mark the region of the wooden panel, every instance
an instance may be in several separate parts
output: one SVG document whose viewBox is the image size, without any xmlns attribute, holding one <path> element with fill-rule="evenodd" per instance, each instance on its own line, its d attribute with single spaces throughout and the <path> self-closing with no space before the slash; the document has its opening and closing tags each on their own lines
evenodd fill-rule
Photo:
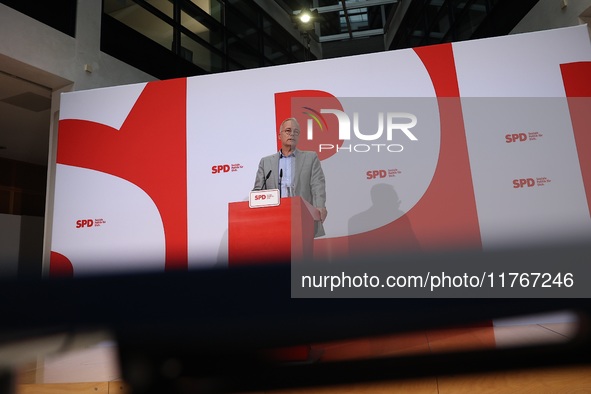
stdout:
<svg viewBox="0 0 591 394">
<path fill-rule="evenodd" d="M 390 382 L 381 382 L 358 384 L 343 386 L 320 387 L 300 389 L 271 391 L 275 394 L 338 394 L 354 393 L 369 394 L 379 394 L 383 393 L 398 394 L 406 393 L 421 394 L 503 394 L 526 393 L 550 393 L 554 394 L 571 393 L 591 393 L 591 367 L 575 367 L 566 369 L 548 369 L 529 371 L 498 372 L 486 374 L 473 375 L 449 376 Z"/>
<path fill-rule="evenodd" d="M 131 390 L 128 385 L 121 381 L 113 381 L 108 383 L 109 390 L 108 388 L 108 390 L 109 394 L 131 394 Z"/>
<path fill-rule="evenodd" d="M 470 394 L 477 393 L 481 394 L 546 393 L 558 394 L 565 393 L 591 393 L 591 366 L 580 367 L 530 370 L 501 372 L 453 377 L 438 377 L 439 387 L 439 394 Z"/>
<path fill-rule="evenodd" d="M 17 385 L 16 394 L 109 394 L 109 382 L 90 382 L 88 383 L 63 383 L 41 384 L 31 384 Z"/>
<path fill-rule="evenodd" d="M 347 394 L 406 394 L 410 393 L 415 394 L 438 394 L 437 380 L 434 378 L 425 378 L 427 379 L 405 380 L 390 382 L 378 382 L 353 384 L 342 386 L 319 387 L 299 389 L 281 390 L 268 392 L 268 394 Z"/>
</svg>

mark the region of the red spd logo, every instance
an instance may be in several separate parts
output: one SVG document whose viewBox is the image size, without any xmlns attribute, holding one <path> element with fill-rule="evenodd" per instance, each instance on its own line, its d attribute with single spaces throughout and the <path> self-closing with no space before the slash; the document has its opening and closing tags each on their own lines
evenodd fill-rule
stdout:
<svg viewBox="0 0 591 394">
<path fill-rule="evenodd" d="M 254 198 L 255 201 L 262 201 L 273 198 L 272 197 L 272 194 L 257 194 L 259 195 L 255 195 Z"/>
<path fill-rule="evenodd" d="M 94 226 L 94 220 L 90 219 L 84 219 L 80 220 L 77 220 L 76 223 L 76 228 L 89 228 Z"/>
<path fill-rule="evenodd" d="M 536 184 L 535 180 L 532 178 L 522 178 L 520 179 L 514 179 L 513 182 L 513 188 L 518 189 L 518 188 L 531 187 L 535 186 Z"/>
<path fill-rule="evenodd" d="M 76 221 L 76 228 L 79 229 L 86 228 L 99 227 L 106 224 L 108 222 L 102 218 L 97 218 L 93 219 L 81 219 Z"/>
<path fill-rule="evenodd" d="M 382 179 L 388 177 L 395 177 L 400 174 L 402 173 L 402 171 L 396 168 L 392 168 L 394 169 L 383 170 L 385 169 L 374 170 L 370 170 L 366 172 L 366 179 L 370 180 L 375 179 Z"/>
<path fill-rule="evenodd" d="M 544 136 L 542 133 L 534 131 L 534 132 L 523 133 L 523 132 L 519 133 L 507 134 L 505 136 L 505 141 L 506 143 L 510 143 L 530 141 L 535 141 L 540 139 Z"/>
<path fill-rule="evenodd" d="M 231 172 L 230 171 L 230 165 L 226 164 L 222 164 L 224 165 L 216 165 L 212 166 L 212 174 L 223 173 Z"/>
<path fill-rule="evenodd" d="M 388 173 L 386 170 L 371 170 L 366 172 L 366 179 L 370 180 L 372 179 L 376 179 L 383 178 L 387 177 Z"/>
<path fill-rule="evenodd" d="M 244 167 L 240 164 L 224 164 L 220 165 L 215 165 L 211 167 L 212 174 L 218 174 L 238 171 Z"/>
<path fill-rule="evenodd" d="M 514 133 L 512 134 L 506 134 L 505 137 L 506 143 L 510 143 L 527 141 L 528 139 L 528 135 L 524 133 Z"/>
</svg>

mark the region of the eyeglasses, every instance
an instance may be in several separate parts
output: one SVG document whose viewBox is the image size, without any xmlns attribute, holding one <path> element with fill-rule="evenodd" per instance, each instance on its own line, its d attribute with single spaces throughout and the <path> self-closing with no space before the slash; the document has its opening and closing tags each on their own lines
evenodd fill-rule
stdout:
<svg viewBox="0 0 591 394">
<path fill-rule="evenodd" d="M 282 132 L 286 134 L 291 135 L 298 136 L 300 134 L 300 130 L 296 129 L 294 130 L 288 129 L 284 129 Z"/>
</svg>

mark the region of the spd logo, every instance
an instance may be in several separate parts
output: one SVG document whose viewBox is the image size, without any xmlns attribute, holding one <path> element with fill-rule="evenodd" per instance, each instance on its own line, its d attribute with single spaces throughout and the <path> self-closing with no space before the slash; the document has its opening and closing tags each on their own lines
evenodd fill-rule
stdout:
<svg viewBox="0 0 591 394">
<path fill-rule="evenodd" d="M 88 228 L 99 227 L 102 225 L 106 224 L 106 222 L 103 218 L 99 218 L 97 219 L 81 219 L 76 221 L 76 227 L 77 229 Z"/>
<path fill-rule="evenodd" d="M 76 228 L 85 228 L 85 227 L 89 228 L 94 226 L 94 220 L 90 219 L 84 219 L 80 220 L 77 220 L 76 223 Z"/>
<path fill-rule="evenodd" d="M 243 168 L 243 166 L 239 164 L 230 164 L 232 165 L 226 164 L 223 164 L 219 165 L 213 165 L 211 168 L 211 173 L 214 174 L 218 174 L 231 172 L 235 172 Z"/>
<path fill-rule="evenodd" d="M 517 189 L 534 187 L 536 184 L 535 180 L 532 178 L 522 178 L 520 179 L 514 179 L 513 182 L 513 188 Z"/>
<path fill-rule="evenodd" d="M 385 170 L 372 170 L 366 172 L 366 178 L 368 179 L 372 179 L 385 178 L 387 175 L 387 171 Z"/>
<path fill-rule="evenodd" d="M 506 143 L 510 143 L 530 141 L 534 141 L 539 139 L 543 137 L 543 134 L 539 132 L 530 132 L 526 133 L 523 132 L 519 133 L 505 134 L 505 141 Z"/>
<path fill-rule="evenodd" d="M 506 134 L 505 137 L 506 143 L 510 143 L 527 141 L 528 140 L 528 136 L 524 133 L 514 133 L 512 134 Z"/>
<path fill-rule="evenodd" d="M 226 164 L 222 164 L 224 165 L 216 165 L 212 166 L 212 174 L 223 173 L 231 172 L 230 171 L 230 165 Z"/>
<path fill-rule="evenodd" d="M 513 188 L 515 189 L 530 188 L 535 186 L 538 187 L 542 187 L 551 184 L 552 180 L 547 177 L 539 177 L 535 178 L 529 178 L 513 179 Z"/>
<path fill-rule="evenodd" d="M 382 179 L 388 177 L 394 177 L 402 173 L 400 170 L 395 168 L 396 169 L 390 169 L 386 170 L 382 169 L 378 170 L 371 170 L 366 172 L 366 179 L 370 180 L 375 179 Z"/>
</svg>

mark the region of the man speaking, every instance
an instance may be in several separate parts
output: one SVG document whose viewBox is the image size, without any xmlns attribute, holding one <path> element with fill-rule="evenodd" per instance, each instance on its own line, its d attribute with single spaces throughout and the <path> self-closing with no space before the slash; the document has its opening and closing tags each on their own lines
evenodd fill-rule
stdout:
<svg viewBox="0 0 591 394">
<path fill-rule="evenodd" d="M 278 138 L 281 142 L 281 149 L 275 154 L 263 157 L 260 161 L 253 190 L 272 189 L 279 189 L 282 198 L 287 197 L 299 196 L 319 210 L 321 220 L 315 222 L 315 237 L 326 235 L 322 224 L 327 216 L 326 201 L 325 179 L 317 153 L 310 151 L 303 151 L 296 149 L 300 133 L 300 128 L 296 118 L 288 118 L 281 123 L 279 130 Z"/>
</svg>

